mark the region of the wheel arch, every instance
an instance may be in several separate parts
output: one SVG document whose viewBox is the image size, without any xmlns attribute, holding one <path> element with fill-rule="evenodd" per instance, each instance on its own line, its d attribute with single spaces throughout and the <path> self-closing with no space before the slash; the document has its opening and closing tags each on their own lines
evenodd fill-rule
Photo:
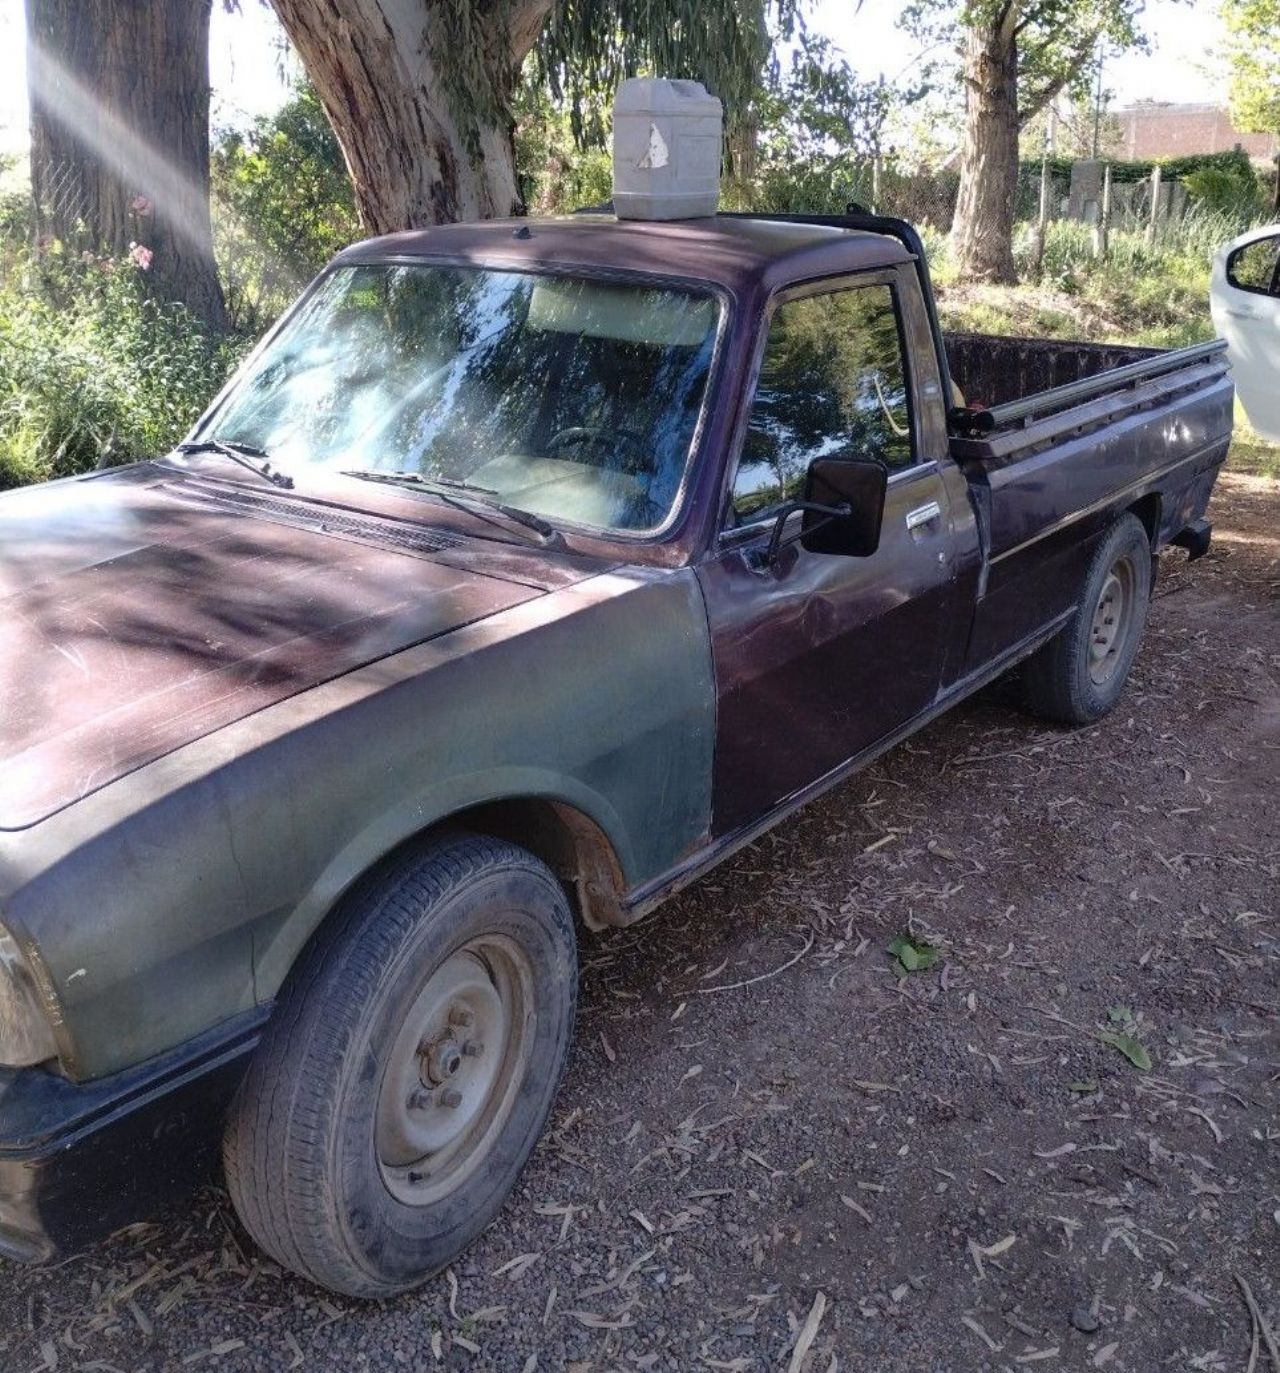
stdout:
<svg viewBox="0 0 1280 1373">
<path fill-rule="evenodd" d="M 1142 524 L 1147 533 L 1153 553 L 1159 545 L 1163 504 L 1163 498 L 1159 492 L 1150 492 L 1128 505 L 1125 513 L 1133 514 Z"/>
<path fill-rule="evenodd" d="M 614 816 L 612 824 L 599 813 L 608 807 L 546 790 L 512 788 L 438 808 L 415 807 L 412 814 L 384 817 L 382 823 L 343 848 L 301 901 L 275 927 L 274 932 L 255 940 L 254 973 L 257 1001 L 273 999 L 299 957 L 359 881 L 439 833 L 457 829 L 503 839 L 523 847 L 548 866 L 563 884 L 577 916 L 590 930 L 622 925 L 633 919 L 627 905 L 629 852 Z"/>
</svg>

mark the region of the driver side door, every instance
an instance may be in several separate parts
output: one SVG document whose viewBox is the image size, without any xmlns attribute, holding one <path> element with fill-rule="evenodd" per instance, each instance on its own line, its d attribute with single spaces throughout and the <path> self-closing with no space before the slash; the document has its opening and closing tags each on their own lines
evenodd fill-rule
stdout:
<svg viewBox="0 0 1280 1373">
<path fill-rule="evenodd" d="M 951 628 L 953 522 L 969 530 L 972 518 L 937 426 L 920 424 L 920 388 L 940 415 L 938 376 L 913 376 L 901 302 L 919 304 L 914 284 L 889 271 L 808 287 L 782 296 L 771 314 L 739 461 L 732 477 L 718 550 L 699 570 L 711 627 L 718 705 L 712 829 L 715 840 L 748 828 L 925 710 L 938 695 Z M 871 557 L 818 554 L 792 543 L 772 565 L 763 556 L 780 505 L 800 496 L 810 461 L 843 457 L 880 460 L 890 470 L 880 545 Z"/>
</svg>

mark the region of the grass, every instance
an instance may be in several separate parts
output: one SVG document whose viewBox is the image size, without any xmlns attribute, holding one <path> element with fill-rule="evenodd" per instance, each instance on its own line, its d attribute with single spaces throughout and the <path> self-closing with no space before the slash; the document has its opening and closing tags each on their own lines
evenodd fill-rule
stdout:
<svg viewBox="0 0 1280 1373">
<path fill-rule="evenodd" d="M 931 247 L 944 327 L 964 331 L 1038 334 L 1042 336 L 1167 347 L 1185 346 L 1214 336 L 1208 308 L 1212 234 L 1222 232 L 1221 242 L 1233 235 L 1233 226 L 1215 224 L 1212 232 L 1202 225 L 1197 235 L 1184 227 L 1151 245 L 1141 231 L 1113 231 L 1108 258 L 1100 261 L 1094 256 L 1091 230 L 1084 224 L 1062 221 L 1051 224 L 1042 257 L 1037 267 L 1029 225 L 1020 225 L 1014 253 L 1021 281 L 1015 286 L 958 283 L 943 240 L 937 239 Z"/>
<path fill-rule="evenodd" d="M 1280 447 L 1267 442 L 1256 434 L 1242 417 L 1240 408 L 1237 404 L 1236 423 L 1232 443 L 1228 458 L 1228 466 L 1233 471 L 1280 482 Z"/>
</svg>

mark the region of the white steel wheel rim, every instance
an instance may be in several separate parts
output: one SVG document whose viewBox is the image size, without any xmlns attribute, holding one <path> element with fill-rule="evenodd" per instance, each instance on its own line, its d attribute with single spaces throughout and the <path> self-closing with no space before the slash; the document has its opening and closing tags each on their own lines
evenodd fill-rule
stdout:
<svg viewBox="0 0 1280 1373">
<path fill-rule="evenodd" d="M 522 950 L 505 936 L 486 936 L 470 941 L 443 960 L 418 991 L 386 1060 L 376 1112 L 375 1147 L 384 1184 L 396 1199 L 410 1206 L 426 1206 L 453 1192 L 485 1161 L 505 1125 L 526 1072 L 534 1026 L 532 967 Z"/>
<path fill-rule="evenodd" d="M 1101 588 L 1092 619 L 1088 655 L 1090 680 L 1097 686 L 1104 686 L 1114 677 L 1128 640 L 1130 623 L 1133 612 L 1135 580 L 1133 566 L 1129 558 L 1123 557 L 1113 564 Z"/>
</svg>

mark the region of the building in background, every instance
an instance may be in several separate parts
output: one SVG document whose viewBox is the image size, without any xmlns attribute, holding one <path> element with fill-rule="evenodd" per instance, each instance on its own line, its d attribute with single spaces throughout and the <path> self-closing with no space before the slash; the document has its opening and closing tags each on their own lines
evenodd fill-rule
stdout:
<svg viewBox="0 0 1280 1373">
<path fill-rule="evenodd" d="M 1234 128 L 1227 107 L 1214 104 L 1172 104 L 1142 102 L 1111 111 L 1109 117 L 1114 131 L 1108 150 L 1127 160 L 1145 160 L 1232 151 L 1238 144 L 1256 164 L 1272 165 L 1280 149 L 1280 142 L 1275 134 L 1244 133 Z"/>
</svg>

